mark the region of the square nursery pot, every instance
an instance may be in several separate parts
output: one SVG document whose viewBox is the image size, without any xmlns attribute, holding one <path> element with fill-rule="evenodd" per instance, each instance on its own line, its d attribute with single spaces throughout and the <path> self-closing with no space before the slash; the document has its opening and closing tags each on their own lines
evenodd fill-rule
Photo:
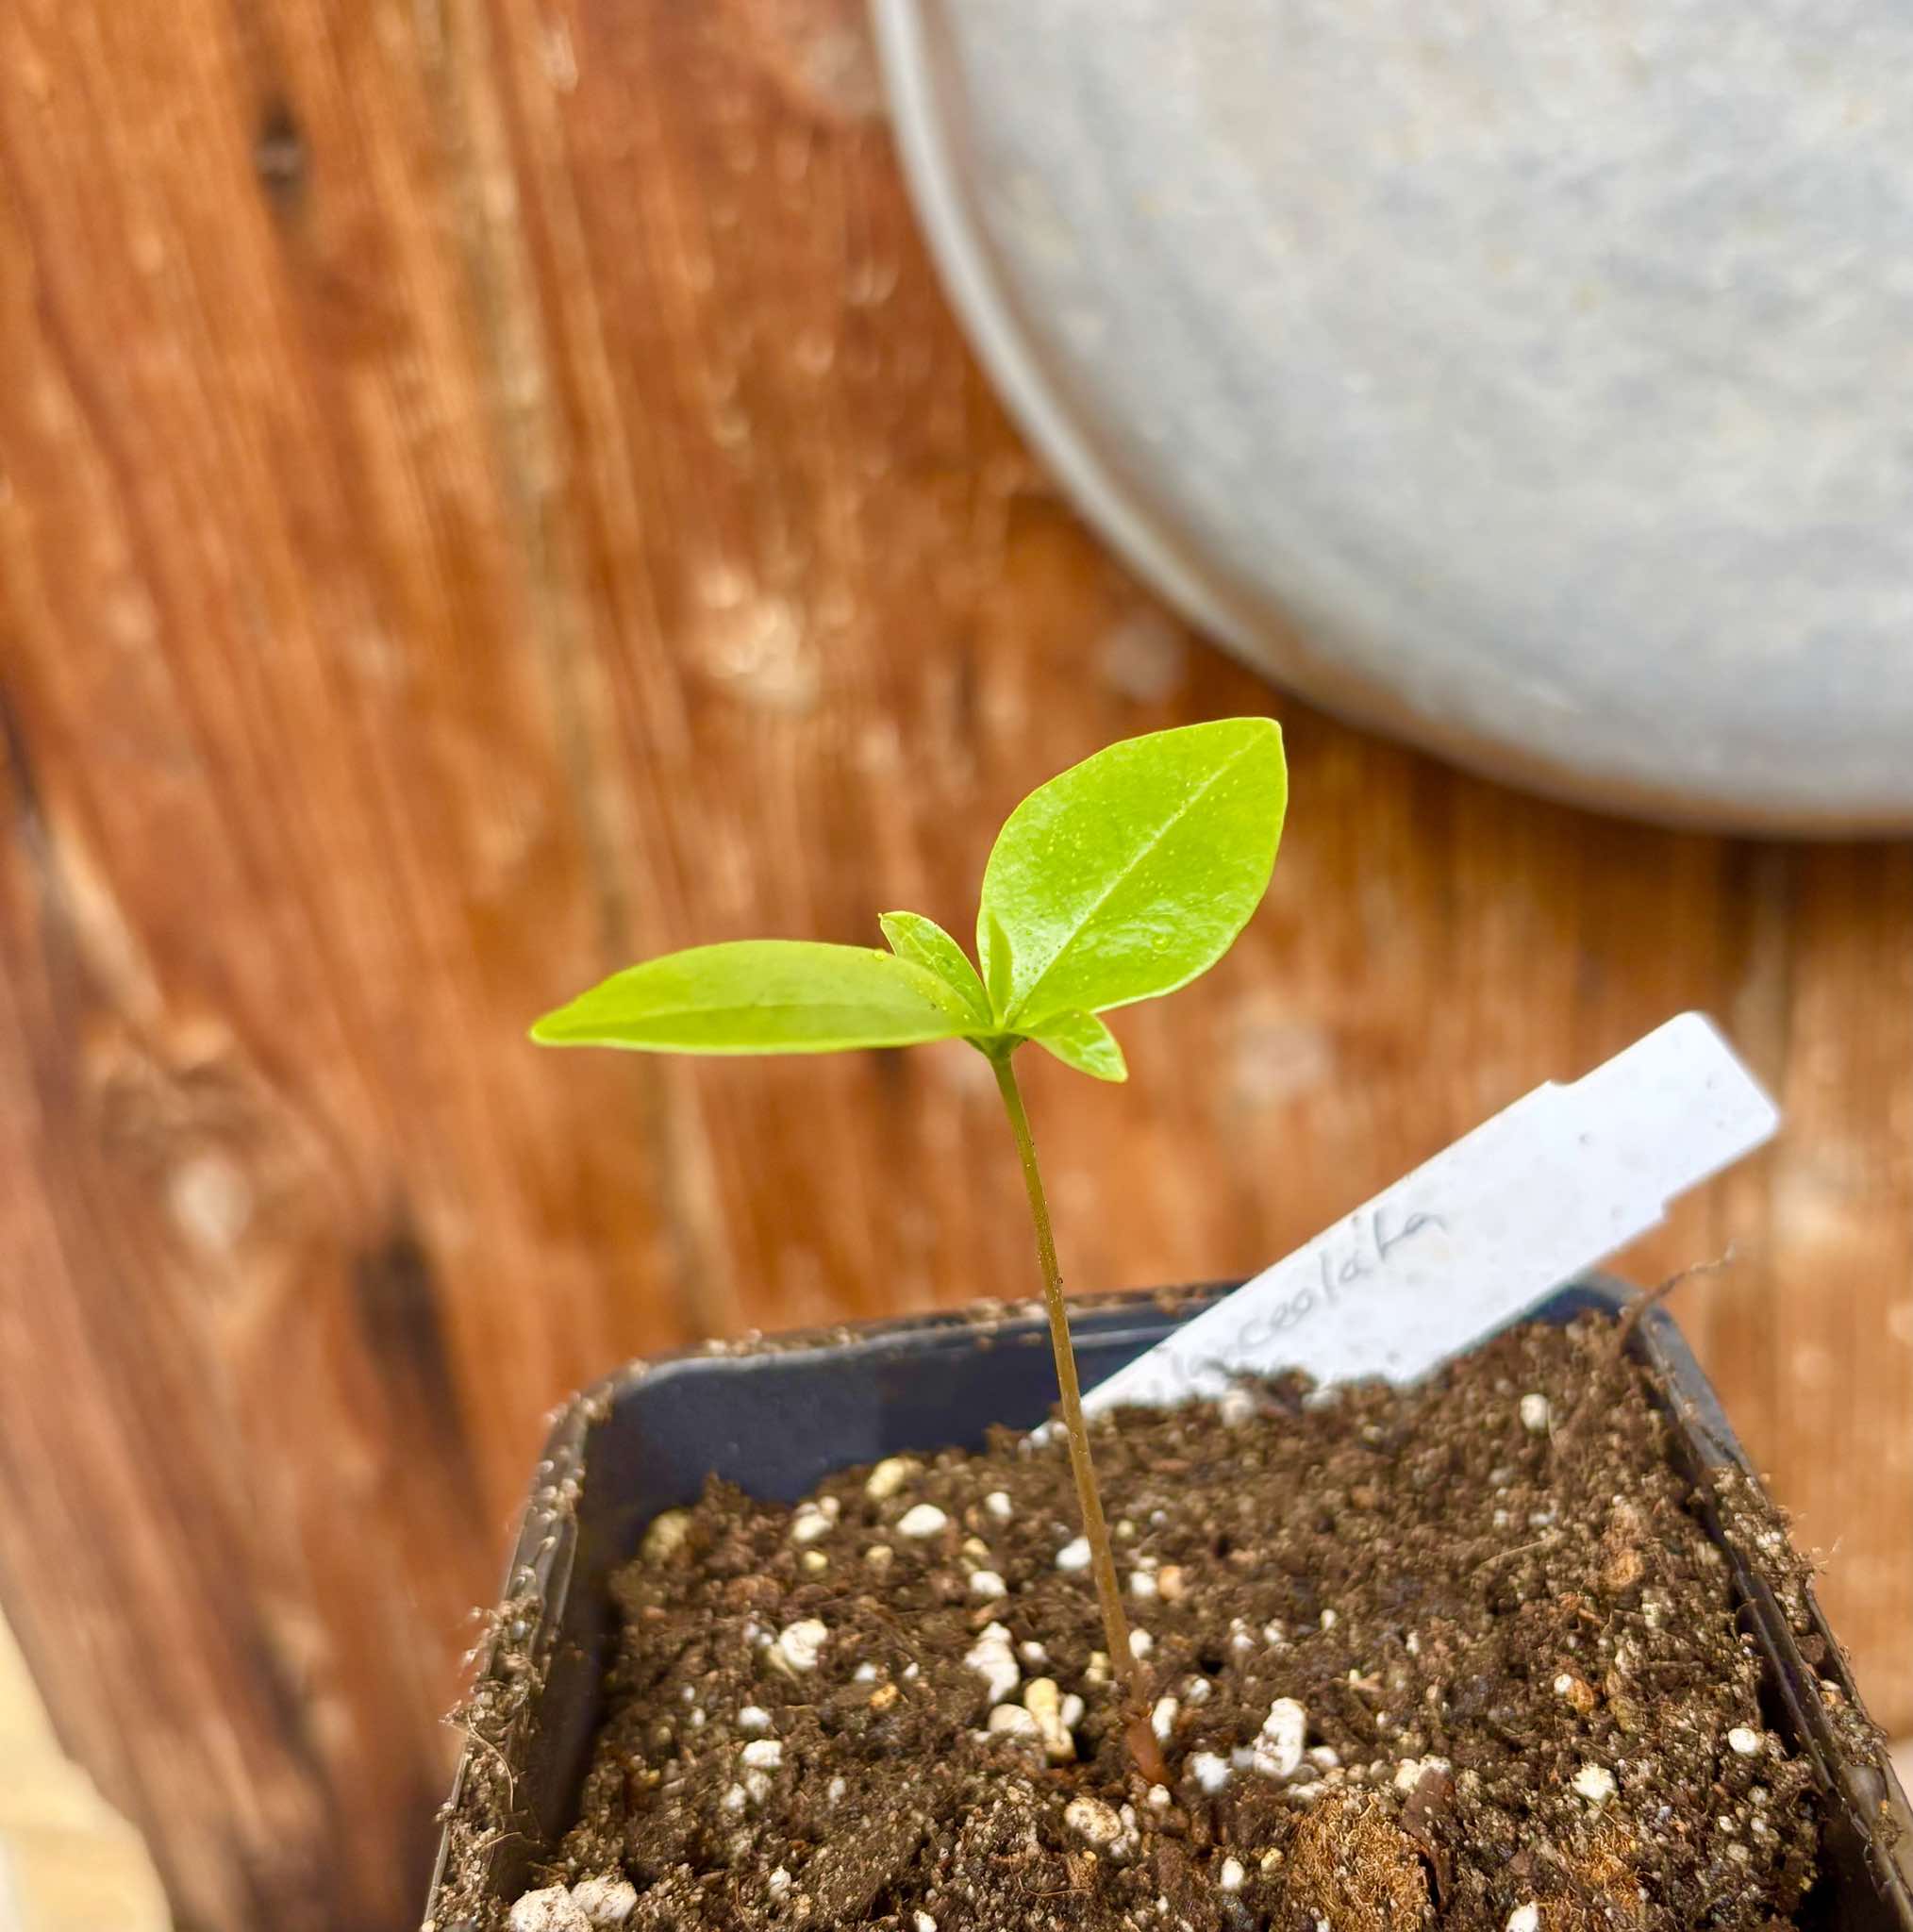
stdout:
<svg viewBox="0 0 1913 1932">
<path fill-rule="evenodd" d="M 711 1473 L 765 1500 L 797 1501 L 831 1472 L 903 1452 L 980 1446 L 989 1425 L 1034 1426 L 1055 1402 L 1054 1371 L 1040 1305 L 984 1304 L 968 1310 L 751 1341 L 632 1363 L 574 1399 L 558 1415 L 539 1466 L 474 1697 L 490 1712 L 485 1744 L 469 1744 L 454 1781 L 425 1916 L 435 1932 L 458 1932 L 474 1899 L 514 1900 L 572 1823 L 604 1705 L 603 1678 L 616 1638 L 608 1577 L 636 1554 L 642 1530 L 661 1510 L 691 1503 Z M 1727 1471 L 1758 1485 L 1714 1393 L 1670 1316 L 1655 1307 L 1635 1327 L 1631 1350 L 1648 1368 L 1707 1530 L 1726 1555 L 1747 1623 L 1765 1655 L 1767 1722 L 1812 1762 L 1823 1800 L 1822 1874 L 1799 1913 L 1801 1924 L 1850 1932 L 1913 1932 L 1913 1812 L 1883 1756 L 1870 1749 L 1845 1657 L 1810 1598 L 1811 1635 L 1797 1638 L 1756 1563 L 1737 1544 L 1716 1506 L 1715 1477 Z M 1076 1348 L 1086 1388 L 1112 1373 L 1235 1286 L 1073 1303 Z M 1594 1279 L 1559 1291 L 1535 1313 L 1556 1323 L 1590 1309 L 1618 1310 L 1625 1297 L 1617 1285 Z M 506 1775 L 481 1775 L 482 1760 Z"/>
</svg>

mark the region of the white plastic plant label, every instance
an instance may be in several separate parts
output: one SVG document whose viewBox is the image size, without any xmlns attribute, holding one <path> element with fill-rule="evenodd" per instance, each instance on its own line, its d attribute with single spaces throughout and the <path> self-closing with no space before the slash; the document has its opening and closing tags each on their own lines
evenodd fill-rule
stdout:
<svg viewBox="0 0 1913 1932">
<path fill-rule="evenodd" d="M 1125 1404 L 1169 1405 L 1223 1392 L 1233 1376 L 1299 1367 L 1323 1383 L 1370 1376 L 1412 1382 L 1660 1222 L 1668 1201 L 1764 1143 L 1778 1127 L 1778 1110 L 1704 1015 L 1677 1016 L 1578 1081 L 1539 1087 L 1085 1394 L 1086 1412 Z"/>
</svg>

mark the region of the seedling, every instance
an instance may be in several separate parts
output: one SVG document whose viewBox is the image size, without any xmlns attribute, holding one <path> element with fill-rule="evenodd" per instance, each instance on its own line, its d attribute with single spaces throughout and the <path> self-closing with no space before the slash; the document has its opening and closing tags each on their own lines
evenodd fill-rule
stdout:
<svg viewBox="0 0 1913 1932">
<path fill-rule="evenodd" d="M 1002 827 L 984 872 L 975 936 L 981 973 L 946 930 L 918 912 L 889 912 L 879 922 L 890 952 L 800 940 L 748 941 L 694 947 L 629 967 L 537 1023 L 531 1036 L 541 1043 L 722 1055 L 823 1052 L 965 1040 L 990 1061 L 1015 1140 L 1032 1217 L 1071 1461 L 1110 1659 L 1125 1685 L 1125 1736 L 1136 1765 L 1153 1784 L 1169 1781 L 1148 1722 L 1149 1686 L 1132 1647 L 1090 1455 L 1045 1189 L 1012 1058 L 1026 1041 L 1099 1080 L 1125 1080 L 1124 1056 L 1100 1013 L 1178 990 L 1225 954 L 1261 899 L 1272 873 L 1286 807 L 1287 778 L 1279 726 L 1262 717 L 1201 724 L 1121 741 L 1068 770 L 1023 799 Z"/>
</svg>

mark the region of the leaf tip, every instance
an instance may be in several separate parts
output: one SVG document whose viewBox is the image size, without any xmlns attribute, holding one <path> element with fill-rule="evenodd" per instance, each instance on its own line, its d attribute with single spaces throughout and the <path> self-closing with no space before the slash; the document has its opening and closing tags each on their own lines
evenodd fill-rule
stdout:
<svg viewBox="0 0 1913 1932">
<path fill-rule="evenodd" d="M 583 1043 L 574 1020 L 574 1008 L 577 1003 L 574 1002 L 544 1012 L 526 1030 L 526 1038 L 534 1043 L 544 1046 L 570 1046 Z"/>
</svg>

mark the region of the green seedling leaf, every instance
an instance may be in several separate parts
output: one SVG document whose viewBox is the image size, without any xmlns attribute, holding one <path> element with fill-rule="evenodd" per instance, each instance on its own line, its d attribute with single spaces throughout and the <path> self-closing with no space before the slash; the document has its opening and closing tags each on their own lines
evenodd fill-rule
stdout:
<svg viewBox="0 0 1913 1932">
<path fill-rule="evenodd" d="M 815 1053 L 965 1039 L 989 1058 L 1016 1144 L 1030 1208 L 1072 1465 L 1107 1653 L 1124 1677 L 1123 1738 L 1135 1771 L 1151 1786 L 1173 1781 L 1152 1724 L 1153 1687 L 1130 1640 L 1112 1545 L 1096 1485 L 1047 1198 L 1012 1058 L 1028 1039 L 1073 1068 L 1107 1082 L 1127 1078 L 1123 1052 L 1098 1011 L 1173 991 L 1208 968 L 1227 950 L 1259 901 L 1271 875 L 1287 801 L 1281 731 L 1271 720 L 1250 718 L 1190 726 L 1115 744 L 1059 775 L 1023 800 L 1002 829 L 987 865 L 977 920 L 978 972 L 951 935 L 923 915 L 899 910 L 880 919 L 890 952 L 795 941 L 755 941 L 695 947 L 632 966 L 536 1023 L 531 1037 L 541 1043 L 709 1054 Z"/>
<path fill-rule="evenodd" d="M 1027 1036 L 1066 1064 L 1095 1078 L 1120 1083 L 1127 1079 L 1127 1068 L 1119 1043 L 1106 1024 L 1093 1012 L 1074 1011 L 1053 1015 L 1037 1025 Z"/>
<path fill-rule="evenodd" d="M 1287 782 L 1280 729 L 1271 719 L 1242 718 L 1188 726 L 1119 742 L 1070 769 L 1023 800 L 1000 833 L 986 868 L 978 923 L 978 953 L 1000 1026 L 1030 1037 L 1053 1015 L 1103 1010 L 1171 992 L 1207 970 L 1229 947 L 1259 902 L 1271 876 L 1286 805 Z"/>
<path fill-rule="evenodd" d="M 973 965 L 952 936 L 926 916 L 906 910 L 882 914 L 879 924 L 892 953 L 933 973 L 959 998 L 983 1029 L 993 1027 L 993 1017 L 989 997 Z"/>
<path fill-rule="evenodd" d="M 975 1029 L 974 1014 L 937 974 L 915 962 L 879 950 L 800 941 L 764 940 L 705 945 L 661 957 L 624 970 L 537 1022 L 530 1036 L 541 1043 L 708 1054 L 816 1053 L 868 1047 L 900 1046 L 961 1036 Z"/>
<path fill-rule="evenodd" d="M 978 958 L 982 961 L 988 993 L 993 1014 L 1001 1015 L 1007 1010 L 1011 995 L 1009 970 L 1010 953 L 1008 939 L 986 903 L 978 908 Z"/>
</svg>

